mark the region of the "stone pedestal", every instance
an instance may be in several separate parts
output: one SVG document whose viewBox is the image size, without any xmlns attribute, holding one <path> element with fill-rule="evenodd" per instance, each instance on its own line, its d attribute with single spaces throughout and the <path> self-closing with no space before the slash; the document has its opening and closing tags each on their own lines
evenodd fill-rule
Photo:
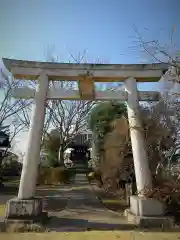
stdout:
<svg viewBox="0 0 180 240">
<path fill-rule="evenodd" d="M 7 203 L 5 219 L 6 224 L 7 223 L 17 222 L 30 223 L 40 222 L 44 220 L 45 215 L 42 210 L 43 210 L 43 204 L 42 199 L 39 198 L 35 199 L 22 200 L 15 198 L 10 200 Z"/>
<path fill-rule="evenodd" d="M 154 199 L 149 199 L 142 196 L 131 196 L 130 199 L 130 208 L 132 213 L 139 216 L 161 216 L 165 215 L 165 205 L 162 203 Z"/>
<path fill-rule="evenodd" d="M 125 212 L 125 216 L 127 216 L 128 221 L 141 227 L 145 227 L 152 228 L 161 227 L 172 228 L 174 223 L 173 218 L 165 216 L 166 210 L 165 205 L 159 201 L 154 199 L 149 199 L 142 196 L 131 196 L 130 199 L 130 209 L 126 210 Z"/>
</svg>

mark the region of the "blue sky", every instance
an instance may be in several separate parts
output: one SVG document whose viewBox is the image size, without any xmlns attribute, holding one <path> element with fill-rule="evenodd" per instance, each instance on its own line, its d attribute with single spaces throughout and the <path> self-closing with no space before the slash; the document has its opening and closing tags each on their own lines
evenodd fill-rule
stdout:
<svg viewBox="0 0 180 240">
<path fill-rule="evenodd" d="M 76 55 L 86 49 L 88 52 L 87 56 L 89 61 L 93 61 L 97 58 L 103 61 L 111 63 L 138 63 L 146 61 L 148 57 L 131 48 L 136 35 L 133 29 L 133 24 L 137 27 L 144 38 L 148 40 L 157 39 L 163 44 L 168 43 L 170 36 L 172 26 L 177 25 L 176 36 L 176 40 L 180 39 L 180 28 L 177 27 L 180 20 L 180 0 L 174 0 L 90 0 L 17 0 L 0 0 L 0 57 L 10 57 L 19 59 L 40 60 L 44 60 L 47 49 L 52 48 L 55 54 L 58 55 L 60 60 L 65 61 L 69 60 L 69 51 Z"/>
</svg>

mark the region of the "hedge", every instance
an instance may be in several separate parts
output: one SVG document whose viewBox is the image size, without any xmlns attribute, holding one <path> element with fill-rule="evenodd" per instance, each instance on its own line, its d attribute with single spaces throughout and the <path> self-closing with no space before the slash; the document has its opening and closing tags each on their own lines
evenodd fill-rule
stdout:
<svg viewBox="0 0 180 240">
<path fill-rule="evenodd" d="M 40 167 L 39 169 L 39 173 L 37 183 L 39 185 L 47 184 L 50 185 L 54 184 L 65 183 L 70 182 L 73 178 L 75 174 L 75 172 L 73 170 L 64 168 L 64 167 L 49 168 L 47 167 Z"/>
</svg>

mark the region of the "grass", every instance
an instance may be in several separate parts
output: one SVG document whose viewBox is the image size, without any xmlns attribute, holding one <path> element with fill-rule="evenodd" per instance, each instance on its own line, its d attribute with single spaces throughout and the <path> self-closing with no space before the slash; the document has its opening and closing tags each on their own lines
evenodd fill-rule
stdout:
<svg viewBox="0 0 180 240">
<path fill-rule="evenodd" d="M 122 201 L 117 199 L 106 199 L 101 201 L 105 204 L 122 204 Z"/>
<path fill-rule="evenodd" d="M 11 234 L 0 234 L 0 239 L 3 240 L 17 240 L 21 239 L 26 240 L 44 240 L 48 239 L 59 240 L 59 239 L 66 240 L 93 240 L 91 239 L 97 240 L 95 239 L 102 240 L 118 240 L 116 239 L 123 240 L 174 240 L 179 240 L 180 238 L 180 233 L 165 233 L 161 232 L 154 233 L 138 232 L 134 232 L 128 231 L 130 232 L 113 231 L 109 231 L 105 232 L 101 231 L 93 231 L 91 232 L 70 232 L 54 233 L 56 232 L 50 233 L 25 233 L 19 234 L 21 233 Z"/>
<path fill-rule="evenodd" d="M 40 186 L 39 185 L 37 189 L 39 190 L 48 191 L 59 189 L 58 188 L 58 186 L 45 185 L 41 185 Z M 71 191 L 78 190 L 82 190 L 87 189 L 83 186 L 79 187 L 80 186 L 76 187 L 68 187 L 66 190 L 66 188 L 61 190 L 62 192 L 65 191 Z"/>
<path fill-rule="evenodd" d="M 125 200 L 113 199 L 114 198 L 108 199 L 101 197 L 99 197 L 99 198 L 102 203 L 103 204 L 110 210 L 121 212 L 123 213 L 126 208 L 128 207 L 126 203 L 125 204 Z"/>
<path fill-rule="evenodd" d="M 8 177 L 4 177 L 4 183 L 6 183 L 14 185 L 19 185 L 20 180 L 20 176 L 12 176 Z"/>
<path fill-rule="evenodd" d="M 9 185 L 14 185 L 12 186 L 16 185 L 14 186 L 19 186 L 20 180 L 18 179 L 14 180 L 16 179 L 7 181 L 8 186 Z"/>
<path fill-rule="evenodd" d="M 110 210 L 114 211 L 118 211 L 119 213 L 123 213 L 125 209 L 129 208 L 128 207 L 127 203 L 126 203 L 125 199 L 119 197 L 115 197 L 115 196 L 109 193 L 109 194 L 106 193 L 103 188 L 99 188 L 96 184 L 92 184 L 92 188 L 94 191 L 94 192 L 100 201 L 104 206 Z"/>
<path fill-rule="evenodd" d="M 112 194 L 106 192 L 103 187 L 100 188 L 97 183 L 98 181 L 88 179 L 90 184 L 91 184 L 92 189 L 99 200 L 104 206 L 110 210 L 120 212 L 118 213 L 123 214 L 124 210 L 128 208 L 128 206 L 126 201 L 123 196 L 123 198 L 122 198 L 115 196 Z M 90 176 L 94 173 L 91 173 L 87 176 Z"/>
</svg>

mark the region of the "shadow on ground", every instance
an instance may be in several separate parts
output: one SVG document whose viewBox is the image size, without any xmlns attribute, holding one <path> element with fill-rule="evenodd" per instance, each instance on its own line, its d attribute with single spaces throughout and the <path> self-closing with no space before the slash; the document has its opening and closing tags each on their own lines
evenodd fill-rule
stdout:
<svg viewBox="0 0 180 240">
<path fill-rule="evenodd" d="M 53 216 L 50 220 L 50 223 L 46 226 L 51 229 L 51 231 L 63 232 L 66 231 L 81 232 L 86 231 L 101 230 L 105 231 L 122 230 L 133 230 L 137 228 L 133 225 L 128 224 L 115 224 L 107 223 L 93 222 L 88 220 L 82 219 L 62 218 L 57 217 Z"/>
<path fill-rule="evenodd" d="M 50 219 L 51 223 L 47 225 L 47 228 L 50 228 L 50 231 L 63 232 L 67 231 L 70 232 L 75 232 L 94 231 L 126 231 L 155 232 L 176 232 L 180 233 L 180 229 L 176 228 L 172 229 L 166 229 L 162 228 L 154 229 L 145 229 L 129 224 L 121 224 L 103 223 L 90 221 L 82 219 L 62 218 L 59 218 L 54 216 Z"/>
</svg>

